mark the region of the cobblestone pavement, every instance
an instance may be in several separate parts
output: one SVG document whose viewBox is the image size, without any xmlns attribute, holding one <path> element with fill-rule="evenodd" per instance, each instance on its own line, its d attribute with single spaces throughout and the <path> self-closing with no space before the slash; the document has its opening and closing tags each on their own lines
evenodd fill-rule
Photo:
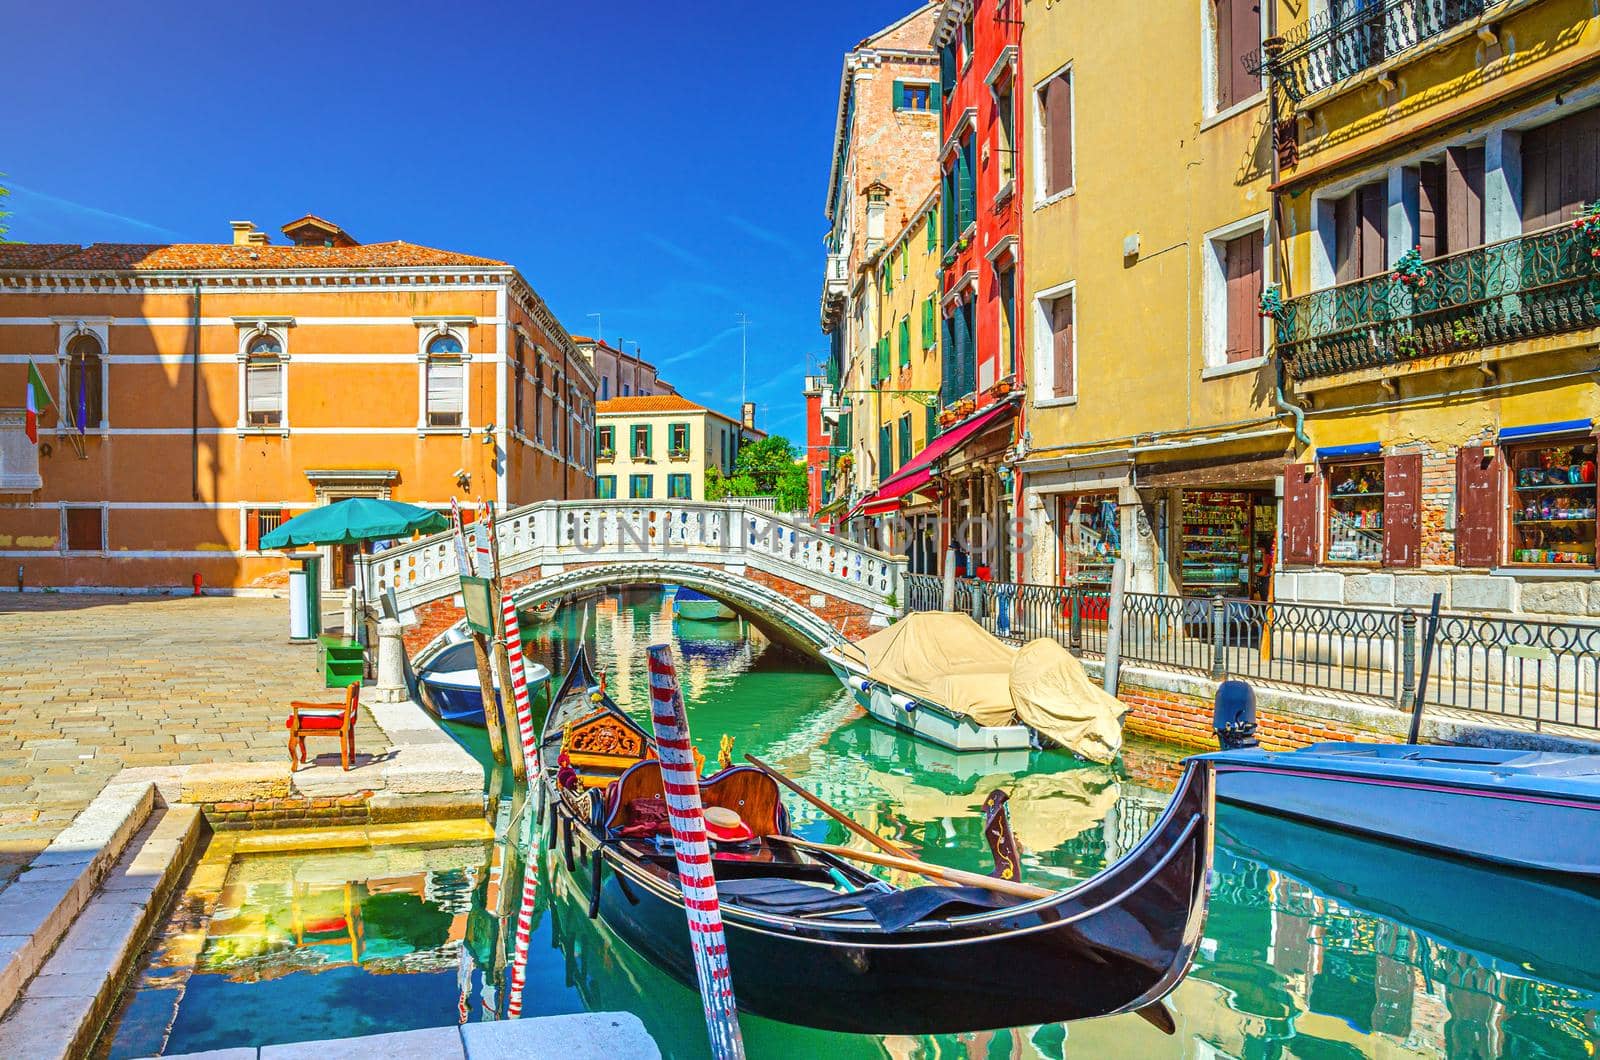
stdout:
<svg viewBox="0 0 1600 1060">
<path fill-rule="evenodd" d="M 287 602 L 278 599 L 9 593 L 0 595 L 0 888 L 41 849 L 124 767 L 284 759 L 287 755 L 285 716 L 290 699 L 332 702 L 341 694 L 322 685 L 319 653 L 312 647 L 287 643 Z M 389 745 L 364 710 L 357 731 L 357 755 L 379 754 Z M 312 739 L 307 747 L 315 755 L 337 750 L 335 741 Z"/>
</svg>

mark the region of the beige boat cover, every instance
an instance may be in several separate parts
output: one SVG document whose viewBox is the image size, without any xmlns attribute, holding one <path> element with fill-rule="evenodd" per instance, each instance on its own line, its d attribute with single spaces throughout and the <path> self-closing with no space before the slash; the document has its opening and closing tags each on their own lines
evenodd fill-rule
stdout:
<svg viewBox="0 0 1600 1060">
<path fill-rule="evenodd" d="M 1127 708 L 1088 677 L 1078 660 L 1052 639 L 1037 639 L 1018 649 L 992 636 L 965 613 L 916 612 L 851 646 L 873 680 L 971 717 L 980 726 L 1001 726 L 1020 721 L 1079 757 L 1101 763 L 1113 761 L 1122 746 L 1121 719 Z"/>
<path fill-rule="evenodd" d="M 1082 758 L 1095 762 L 1108 763 L 1114 760 L 1122 746 L 1121 720 L 1128 707 L 1088 677 L 1080 662 L 1056 641 L 1041 638 L 1030 642 L 1018 651 L 1010 676 L 1010 695 L 1020 721 Z"/>
<path fill-rule="evenodd" d="M 1009 674 L 1019 650 L 991 636 L 965 613 L 917 612 L 854 644 L 873 680 L 968 716 L 981 726 L 1014 724 L 1014 710 L 1009 689 Z"/>
</svg>

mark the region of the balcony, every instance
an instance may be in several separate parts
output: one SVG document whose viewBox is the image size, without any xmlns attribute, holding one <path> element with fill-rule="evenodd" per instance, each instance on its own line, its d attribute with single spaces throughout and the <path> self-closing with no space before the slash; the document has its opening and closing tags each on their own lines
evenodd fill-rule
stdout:
<svg viewBox="0 0 1600 1060">
<path fill-rule="evenodd" d="M 1415 289 L 1398 282 L 1387 272 L 1287 300 L 1276 320 L 1277 349 L 1294 381 L 1302 382 L 1358 371 L 1396 366 L 1435 356 L 1463 352 L 1600 326 L 1600 259 L 1594 256 L 1596 247 L 1580 229 L 1566 224 L 1428 261 L 1433 276 L 1426 285 Z"/>
<path fill-rule="evenodd" d="M 1255 73 L 1266 71 L 1296 103 L 1368 69 L 1382 66 L 1386 60 L 1483 14 L 1486 0 L 1359 0 L 1341 10 L 1333 8 L 1294 26 L 1277 39 L 1267 41 L 1259 58 L 1249 64 Z"/>
</svg>

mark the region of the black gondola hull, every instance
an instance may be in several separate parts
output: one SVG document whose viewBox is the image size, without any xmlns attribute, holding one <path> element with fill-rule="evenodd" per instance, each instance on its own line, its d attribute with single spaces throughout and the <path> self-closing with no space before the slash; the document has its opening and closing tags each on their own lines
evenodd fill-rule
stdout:
<svg viewBox="0 0 1600 1060">
<path fill-rule="evenodd" d="M 739 1009 L 784 1022 L 843 1032 L 869 1034 L 936 1034 L 1074 1020 L 1136 1010 L 1165 996 L 1186 973 L 1202 933 L 1211 855 L 1209 772 L 1201 768 L 1187 773 L 1169 812 L 1144 844 L 1104 873 L 1074 889 L 1001 915 L 980 915 L 898 932 L 812 920 L 769 923 L 725 902 L 724 923 Z M 623 941 L 692 990 L 697 987 L 684 910 L 674 890 L 568 815 L 561 826 L 572 830 L 579 850 L 571 875 L 580 892 L 591 893 L 591 857 L 603 857 L 598 915 Z M 557 870 L 567 871 L 558 845 Z"/>
</svg>

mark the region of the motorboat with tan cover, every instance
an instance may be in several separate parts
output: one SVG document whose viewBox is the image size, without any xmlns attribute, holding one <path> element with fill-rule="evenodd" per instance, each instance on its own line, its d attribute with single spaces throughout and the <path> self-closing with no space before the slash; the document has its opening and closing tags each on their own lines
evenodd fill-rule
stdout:
<svg viewBox="0 0 1600 1060">
<path fill-rule="evenodd" d="M 1040 637 L 1018 648 L 994 637 L 964 613 L 916 612 L 859 641 L 823 651 L 822 656 L 864 709 L 875 718 L 955 751 L 990 751 L 1057 745 L 1085 760 L 1104 763 L 1114 760 L 1123 746 L 1121 721 L 1128 708 L 1087 676 L 1080 662 L 1056 641 Z"/>
</svg>

